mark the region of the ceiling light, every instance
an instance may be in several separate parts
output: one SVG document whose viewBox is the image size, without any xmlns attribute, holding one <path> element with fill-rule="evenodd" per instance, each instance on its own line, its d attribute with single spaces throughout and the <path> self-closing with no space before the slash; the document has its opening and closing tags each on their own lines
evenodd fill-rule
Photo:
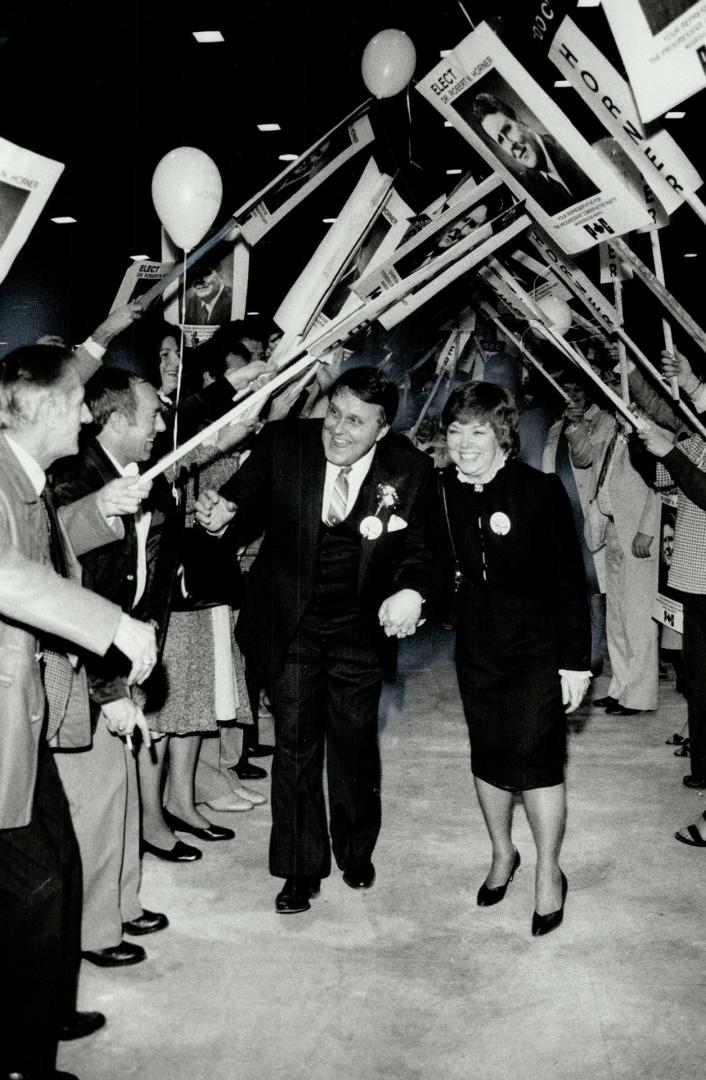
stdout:
<svg viewBox="0 0 706 1080">
<path fill-rule="evenodd" d="M 562 79 L 560 80 L 554 80 L 554 88 L 567 88 L 571 86 L 571 83 L 567 80 Z"/>
<path fill-rule="evenodd" d="M 682 119 L 686 116 L 684 111 L 670 111 L 665 114 L 665 119 Z"/>
<path fill-rule="evenodd" d="M 212 43 L 223 42 L 224 38 L 221 32 L 217 30 L 206 30 L 202 31 L 194 31 L 192 32 L 195 39 L 198 43 Z"/>
<path fill-rule="evenodd" d="M 452 168 L 446 170 L 446 174 L 451 176 L 452 175 L 461 175 L 463 171 L 461 168 Z"/>
<path fill-rule="evenodd" d="M 130 258 L 131 260 L 136 262 L 145 261 L 149 261 L 149 256 L 145 254 L 140 254 L 138 255 L 131 255 Z"/>
<path fill-rule="evenodd" d="M 246 316 L 259 316 L 261 312 L 254 310 L 249 310 L 251 311 L 246 311 Z"/>
<path fill-rule="evenodd" d="M 684 257 L 687 258 L 693 258 L 698 257 L 698 253 L 696 252 L 687 252 L 689 253 L 684 253 Z"/>
<path fill-rule="evenodd" d="M 51 219 L 52 222 L 58 224 L 64 224 L 77 223 L 77 219 L 73 217 L 69 216 L 58 216 Z"/>
<path fill-rule="evenodd" d="M 586 8 L 597 7 L 600 5 L 601 0 L 578 0 L 577 7 L 582 7 Z"/>
<path fill-rule="evenodd" d="M 446 127 L 450 128 L 454 127 L 453 123 L 449 121 L 444 121 L 444 127 Z"/>
<path fill-rule="evenodd" d="M 444 58 L 451 53 L 452 50 L 448 49 L 443 49 L 445 50 L 440 50 L 440 58 Z"/>
<path fill-rule="evenodd" d="M 277 132 L 281 131 L 281 126 L 277 123 L 262 123 L 257 125 L 258 130 L 262 132 Z"/>
<path fill-rule="evenodd" d="M 323 223 L 328 224 L 332 224 L 336 222 L 338 218 L 334 217 L 328 217 L 330 218 L 326 218 L 322 219 Z"/>
<path fill-rule="evenodd" d="M 278 160 L 286 162 L 294 161 L 298 160 L 299 155 L 292 153 L 286 153 L 278 155 Z"/>
</svg>

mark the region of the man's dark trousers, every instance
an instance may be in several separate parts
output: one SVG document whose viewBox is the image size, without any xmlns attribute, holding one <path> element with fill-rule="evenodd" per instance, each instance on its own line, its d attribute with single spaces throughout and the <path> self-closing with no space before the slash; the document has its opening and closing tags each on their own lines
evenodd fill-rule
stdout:
<svg viewBox="0 0 706 1080">
<path fill-rule="evenodd" d="M 377 653 L 371 644 L 369 632 L 355 615 L 334 620 L 306 614 L 290 646 L 283 671 L 272 679 L 268 688 L 275 722 L 275 741 L 271 797 L 273 825 L 270 847 L 270 872 L 277 877 L 299 876 L 326 877 L 331 871 L 330 847 L 341 870 L 370 861 L 380 829 L 381 818 L 378 708 L 383 678 Z M 329 844 L 323 785 L 324 752 L 326 757 L 331 836 Z"/>
</svg>

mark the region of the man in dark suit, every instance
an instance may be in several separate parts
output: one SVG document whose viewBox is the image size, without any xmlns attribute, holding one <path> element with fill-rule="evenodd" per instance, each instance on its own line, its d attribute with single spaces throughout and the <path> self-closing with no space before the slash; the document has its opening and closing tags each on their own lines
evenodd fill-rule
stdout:
<svg viewBox="0 0 706 1080">
<path fill-rule="evenodd" d="M 85 958 L 100 966 L 125 966 L 146 959 L 143 947 L 123 939 L 123 934 L 142 935 L 160 930 L 167 925 L 166 915 L 144 909 L 140 900 L 140 812 L 135 758 L 117 733 L 123 724 L 138 720 L 142 730 L 148 730 L 143 715 L 131 696 L 124 659 L 112 648 L 102 657 L 89 657 L 86 664 L 93 719 L 93 743 L 80 753 L 56 754 L 57 767 L 69 802 L 83 867 L 82 951 Z M 150 458 L 156 435 L 165 431 L 160 398 L 152 385 L 128 371 L 103 367 L 86 385 L 86 402 L 93 418 L 92 435 L 84 441 L 78 456 L 61 461 L 53 471 L 53 492 L 58 504 L 72 503 L 119 476 L 128 474 Z M 160 641 L 165 634 L 179 555 L 181 517 L 165 483 L 160 477 L 137 514 L 124 517 L 124 536 L 82 556 L 83 580 L 89 588 L 158 627 Z"/>
<path fill-rule="evenodd" d="M 197 270 L 186 298 L 186 311 L 185 324 L 190 325 L 217 326 L 231 321 L 232 290 L 225 284 L 220 270 L 216 265 Z"/>
<path fill-rule="evenodd" d="M 485 93 L 478 93 L 472 100 L 472 119 L 486 140 L 534 200 L 551 216 L 597 193 L 599 189 L 550 134 L 541 135 L 519 118 L 512 107 L 499 97 Z"/>
<path fill-rule="evenodd" d="M 199 521 L 211 532 L 220 534 L 233 518 L 238 540 L 265 535 L 252 570 L 238 622 L 238 638 L 245 655 L 257 662 L 275 717 L 275 752 L 272 773 L 270 872 L 286 882 L 275 903 L 278 913 L 306 911 L 332 864 L 321 773 L 326 750 L 331 846 L 346 883 L 353 888 L 370 888 L 375 878 L 372 856 L 380 826 L 380 769 L 377 717 L 383 674 L 394 668 L 394 638 L 412 634 L 419 622 L 432 566 L 426 539 L 428 485 L 432 462 L 401 436 L 388 433 L 399 398 L 394 383 L 370 367 L 350 368 L 333 385 L 325 419 L 267 423 L 244 467 L 218 493 L 206 491 L 196 508 Z"/>
<path fill-rule="evenodd" d="M 146 679 L 157 658 L 154 629 L 131 618 L 111 602 L 81 587 L 77 555 L 120 535 L 106 517 L 122 511 L 93 494 L 55 515 L 52 501 L 44 494 L 45 470 L 58 458 L 76 452 L 83 409 L 83 387 L 70 350 L 41 344 L 12 351 L 0 364 L 0 749 L 0 944 L 5 1002 L 0 1014 L 0 1074 L 39 1080 L 70 1078 L 54 1069 L 58 1039 L 85 1036 L 105 1021 L 100 1013 L 76 1013 L 81 895 L 79 857 L 67 804 L 46 739 L 65 747 L 86 746 L 90 732 L 85 670 L 69 657 L 70 645 L 102 655 L 113 644 L 133 662 L 127 679 Z"/>
</svg>

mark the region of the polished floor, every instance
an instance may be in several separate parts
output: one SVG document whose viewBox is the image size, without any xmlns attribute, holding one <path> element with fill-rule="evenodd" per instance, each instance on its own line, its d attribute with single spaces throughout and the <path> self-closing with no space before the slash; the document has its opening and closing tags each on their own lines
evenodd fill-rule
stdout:
<svg viewBox="0 0 706 1080">
<path fill-rule="evenodd" d="M 308 913 L 283 917 L 272 910 L 277 883 L 267 875 L 268 807 L 213 818 L 237 828 L 236 841 L 208 845 L 200 862 L 180 866 L 144 859 L 142 898 L 147 907 L 169 913 L 170 929 L 139 940 L 148 950 L 148 962 L 119 971 L 83 965 L 80 1004 L 107 1013 L 108 1027 L 89 1039 L 61 1047 L 59 1067 L 91 1080 L 517 1080 L 699 1080 L 706 1076 L 706 851 L 677 844 L 672 833 L 706 807 L 706 799 L 681 784 L 689 764 L 664 743 L 685 721 L 685 707 L 672 682 L 662 683 L 660 712 L 620 719 L 586 706 L 572 719 L 569 768 L 570 813 L 562 860 L 569 884 L 564 925 L 544 939 L 531 938 L 534 853 L 524 813 L 517 807 L 514 834 L 524 862 L 503 903 L 479 910 L 474 895 L 486 872 L 489 852 L 469 773 L 467 741 L 450 659 L 450 635 L 441 633 L 404 644 L 401 680 L 384 697 L 381 725 L 384 821 L 376 856 L 379 880 L 370 892 L 355 893 L 334 874 Z M 605 691 L 606 679 L 598 679 L 591 696 Z"/>
</svg>

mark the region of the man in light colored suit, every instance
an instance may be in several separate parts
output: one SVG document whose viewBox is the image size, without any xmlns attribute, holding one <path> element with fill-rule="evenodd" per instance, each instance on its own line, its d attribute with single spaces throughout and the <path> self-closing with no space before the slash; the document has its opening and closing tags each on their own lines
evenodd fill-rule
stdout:
<svg viewBox="0 0 706 1080">
<path fill-rule="evenodd" d="M 70 350 L 42 345 L 16 349 L 0 362 L 0 865 L 0 946 L 4 984 L 9 990 L 0 1018 L 0 1072 L 46 1080 L 70 1075 L 55 1071 L 57 1040 L 85 1035 L 105 1022 L 101 1014 L 76 1012 L 80 915 L 80 863 L 68 809 L 46 737 L 65 747 L 86 745 L 90 731 L 85 675 L 78 660 L 69 656 L 71 646 L 103 654 L 112 643 L 131 660 L 131 680 L 146 679 L 157 657 L 154 629 L 123 614 L 118 606 L 81 587 L 77 555 L 114 537 L 121 524 L 110 524 L 112 516 L 139 502 L 132 482 L 116 481 L 111 488 L 73 504 L 59 518 L 44 495 L 45 471 L 56 458 L 76 452 L 79 428 L 85 414 L 81 380 Z"/>
<path fill-rule="evenodd" d="M 578 419 L 566 428 L 572 463 L 579 468 L 591 468 L 591 493 L 594 504 L 593 511 L 602 515 L 605 533 L 606 636 L 612 676 L 607 694 L 594 702 L 612 715 L 630 715 L 657 708 L 658 698 L 658 635 L 652 612 L 657 589 L 659 545 L 656 539 L 659 530 L 660 500 L 653 488 L 649 487 L 631 463 L 627 437 L 621 425 L 606 411 L 600 410 L 591 418 Z"/>
</svg>

